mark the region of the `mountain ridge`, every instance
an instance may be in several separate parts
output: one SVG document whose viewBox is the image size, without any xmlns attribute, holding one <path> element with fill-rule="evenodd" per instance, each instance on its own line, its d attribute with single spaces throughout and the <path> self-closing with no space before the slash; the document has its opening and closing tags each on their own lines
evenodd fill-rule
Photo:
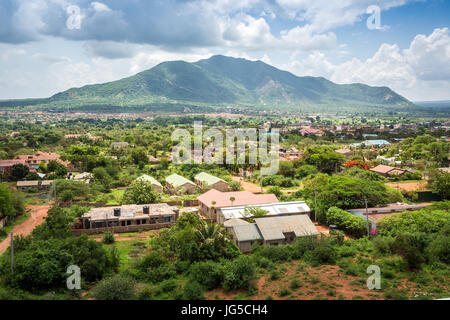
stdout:
<svg viewBox="0 0 450 320">
<path fill-rule="evenodd" d="M 153 67 L 126 78 L 100 84 L 87 85 L 79 88 L 72 88 L 54 95 L 49 98 L 36 99 L 34 106 L 60 109 L 82 107 L 88 109 L 103 105 L 119 106 L 125 108 L 132 106 L 151 106 L 155 108 L 173 105 L 222 107 L 231 106 L 246 108 L 281 110 L 301 110 L 305 108 L 316 109 L 325 108 L 338 110 L 343 107 L 372 107 L 398 108 L 415 106 L 411 102 L 387 87 L 372 87 L 361 83 L 349 84 L 337 84 L 322 77 L 298 76 L 260 61 L 251 61 L 241 58 L 233 58 L 221 55 L 217 55 L 191 63 L 180 60 L 163 62 Z M 8 103 L 14 104 L 13 100 Z"/>
</svg>

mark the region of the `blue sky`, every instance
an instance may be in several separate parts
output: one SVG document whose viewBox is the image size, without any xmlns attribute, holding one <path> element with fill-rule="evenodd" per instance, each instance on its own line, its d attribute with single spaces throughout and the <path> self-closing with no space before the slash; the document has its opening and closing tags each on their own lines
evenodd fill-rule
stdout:
<svg viewBox="0 0 450 320">
<path fill-rule="evenodd" d="M 119 79 L 150 68 L 163 61 L 174 60 L 196 61 L 217 54 L 260 60 L 298 75 L 322 76 L 338 83 L 360 82 L 376 86 L 388 86 L 411 100 L 450 100 L 450 1 L 442 0 L 190 0 L 153 1 L 149 0 L 0 0 L 0 99 L 46 97 L 69 88 Z M 365 12 L 369 6 L 377 6 L 380 10 L 381 24 L 379 29 L 369 29 L 366 22 L 371 15 Z"/>
</svg>

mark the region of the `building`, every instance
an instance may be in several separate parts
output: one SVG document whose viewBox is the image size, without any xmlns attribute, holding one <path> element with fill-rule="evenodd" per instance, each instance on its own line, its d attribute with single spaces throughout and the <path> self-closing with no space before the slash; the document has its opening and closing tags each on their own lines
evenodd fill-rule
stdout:
<svg viewBox="0 0 450 320">
<path fill-rule="evenodd" d="M 281 245 L 291 243 L 299 237 L 309 236 L 310 237 L 315 237 L 321 234 L 320 233 L 306 214 L 301 215 L 255 218 L 255 223 L 246 225 L 244 224 L 234 225 L 231 231 L 233 238 L 241 252 L 245 253 L 250 252 L 251 245 L 256 242 L 262 245 Z"/>
<path fill-rule="evenodd" d="M 354 154 L 355 153 L 351 150 L 347 149 L 339 149 L 334 151 L 348 158 L 349 157 L 353 156 Z"/>
<path fill-rule="evenodd" d="M 88 184 L 89 184 L 93 177 L 92 173 L 87 172 L 83 172 L 75 175 L 69 174 L 69 178 L 67 179 L 70 179 L 78 181 L 82 181 Z"/>
<path fill-rule="evenodd" d="M 375 172 L 385 177 L 387 177 L 395 175 L 402 175 L 406 172 L 408 172 L 406 170 L 398 168 L 385 165 L 379 165 L 371 169 L 370 170 L 370 171 Z"/>
<path fill-rule="evenodd" d="M 37 153 L 30 155 L 19 155 L 14 159 L 25 161 L 25 165 L 26 165 L 31 169 L 29 170 L 33 169 L 37 170 L 38 169 L 40 164 L 43 163 L 46 165 L 48 165 L 50 161 L 55 161 L 65 166 L 65 167 L 69 167 L 70 163 L 68 161 L 64 161 L 60 159 L 60 155 L 55 153 L 37 152 Z"/>
<path fill-rule="evenodd" d="M 303 128 L 298 132 L 303 136 L 308 136 L 312 135 L 320 137 L 324 135 L 324 132 L 318 129 L 310 128 Z"/>
<path fill-rule="evenodd" d="M 227 192 L 228 190 L 228 183 L 224 180 L 204 172 L 201 172 L 194 177 L 194 182 L 200 187 L 207 187 L 218 190 L 218 191 Z"/>
<path fill-rule="evenodd" d="M 173 174 L 165 178 L 166 182 L 166 191 L 172 194 L 190 194 L 194 193 L 197 187 L 197 185 L 193 182 L 184 177 L 177 174 Z"/>
<path fill-rule="evenodd" d="M 308 205 L 303 201 L 282 202 L 278 202 L 273 203 L 263 204 L 249 205 L 234 207 L 226 207 L 218 209 L 217 214 L 217 221 L 222 224 L 231 219 L 248 219 L 252 217 L 247 215 L 246 210 L 249 207 L 256 207 L 261 209 L 267 211 L 266 217 L 269 216 L 288 216 L 302 214 L 310 215 L 311 211 Z"/>
<path fill-rule="evenodd" d="M 163 191 L 163 187 L 160 182 L 159 182 L 154 178 L 148 175 L 143 175 L 139 177 L 136 180 L 149 182 L 152 186 L 152 187 L 155 191 L 160 193 Z"/>
<path fill-rule="evenodd" d="M 107 228 L 115 232 L 137 231 L 149 227 L 155 229 L 173 224 L 178 219 L 179 211 L 177 207 L 170 206 L 165 203 L 159 203 L 159 204 L 129 205 L 124 205 L 120 207 L 109 207 L 93 208 L 81 217 L 81 229 L 87 230 L 96 229 L 100 232 Z"/>
<path fill-rule="evenodd" d="M 112 142 L 110 145 L 111 148 L 124 148 L 129 146 L 128 142 Z"/>
<path fill-rule="evenodd" d="M 199 212 L 208 219 L 217 221 L 217 214 L 219 209 L 227 207 L 256 205 L 260 204 L 275 203 L 279 201 L 274 194 L 254 194 L 247 191 L 227 192 L 223 192 L 213 189 L 212 189 L 198 197 L 199 203 Z"/>
<path fill-rule="evenodd" d="M 406 211 L 413 211 L 420 210 L 426 207 L 431 205 L 433 203 L 425 203 L 409 205 L 409 204 L 398 203 L 396 204 L 391 204 L 387 206 L 383 207 L 373 208 L 366 208 L 352 209 L 346 210 L 350 213 L 357 216 L 361 216 L 366 218 L 366 211 L 367 211 L 372 230 L 376 230 L 376 222 L 386 216 L 390 216 L 394 214 Z"/>
<path fill-rule="evenodd" d="M 303 152 L 295 148 L 291 148 L 288 150 L 284 149 L 280 149 L 279 152 L 280 160 L 292 161 L 297 160 L 302 158 Z"/>
<path fill-rule="evenodd" d="M 51 185 L 53 182 L 53 180 L 38 180 L 34 181 L 18 181 L 16 185 L 17 190 L 23 191 L 25 192 L 32 188 L 34 188 L 40 191 L 43 190 L 49 190 Z"/>
<path fill-rule="evenodd" d="M 16 159 L 12 160 L 0 160 L 0 173 L 7 173 L 11 172 L 12 166 L 19 164 L 26 165 L 25 160 L 21 160 Z"/>
</svg>

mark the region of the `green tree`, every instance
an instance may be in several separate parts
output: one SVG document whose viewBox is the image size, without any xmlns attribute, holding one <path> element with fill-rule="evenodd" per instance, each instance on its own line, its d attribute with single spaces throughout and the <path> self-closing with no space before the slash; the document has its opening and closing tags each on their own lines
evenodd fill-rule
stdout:
<svg viewBox="0 0 450 320">
<path fill-rule="evenodd" d="M 28 175 L 29 171 L 29 170 L 28 166 L 24 165 L 19 163 L 12 166 L 10 175 L 11 177 L 14 181 L 18 181 L 23 179 Z"/>
<path fill-rule="evenodd" d="M 109 278 L 103 280 L 95 287 L 94 292 L 94 296 L 96 300 L 132 300 L 135 296 L 135 281 L 131 278 L 120 275 L 116 275 Z"/>
<path fill-rule="evenodd" d="M 8 216 L 12 216 L 15 212 L 12 201 L 11 192 L 8 187 L 4 184 L 0 184 L 0 217 Z"/>
<path fill-rule="evenodd" d="M 432 172 L 430 182 L 429 180 L 429 185 L 434 192 L 438 194 L 443 198 L 441 199 L 449 199 L 450 197 L 450 173 L 446 172 L 441 172 L 437 170 L 436 170 Z"/>
<path fill-rule="evenodd" d="M 135 180 L 129 187 L 125 192 L 123 196 L 122 203 L 125 204 L 148 204 L 157 203 L 161 202 L 161 195 L 154 190 L 150 182 L 141 180 Z"/>
</svg>

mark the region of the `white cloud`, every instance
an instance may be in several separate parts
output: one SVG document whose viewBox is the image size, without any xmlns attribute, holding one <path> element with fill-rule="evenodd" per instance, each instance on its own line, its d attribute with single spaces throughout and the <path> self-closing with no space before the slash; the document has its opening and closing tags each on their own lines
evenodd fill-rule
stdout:
<svg viewBox="0 0 450 320">
<path fill-rule="evenodd" d="M 320 32 L 347 25 L 352 25 L 356 22 L 361 21 L 361 19 L 366 13 L 367 8 L 372 5 L 378 5 L 383 10 L 387 10 L 393 7 L 401 6 L 409 2 L 419 1 L 421 0 L 385 0 L 381 1 L 373 0 L 344 0 L 340 1 L 320 0 L 277 0 L 278 4 L 291 19 L 295 19 L 307 22 L 313 30 Z"/>
<path fill-rule="evenodd" d="M 93 2 L 92 1 L 91 6 L 95 11 L 100 12 L 105 12 L 112 11 L 108 6 L 100 2 Z"/>
<path fill-rule="evenodd" d="M 341 64 L 333 65 L 323 53 L 316 51 L 301 59 L 297 55 L 293 55 L 290 62 L 283 67 L 299 75 L 323 76 L 337 83 L 353 83 L 358 82 L 376 86 L 389 86 L 410 99 L 417 100 L 450 99 L 450 40 L 448 27 L 441 29 L 435 29 L 430 36 L 417 35 L 411 43 L 409 48 L 402 51 L 397 45 L 382 44 L 374 56 L 363 61 L 354 58 Z M 433 93 L 433 97 L 423 96 L 427 92 Z"/>
</svg>

